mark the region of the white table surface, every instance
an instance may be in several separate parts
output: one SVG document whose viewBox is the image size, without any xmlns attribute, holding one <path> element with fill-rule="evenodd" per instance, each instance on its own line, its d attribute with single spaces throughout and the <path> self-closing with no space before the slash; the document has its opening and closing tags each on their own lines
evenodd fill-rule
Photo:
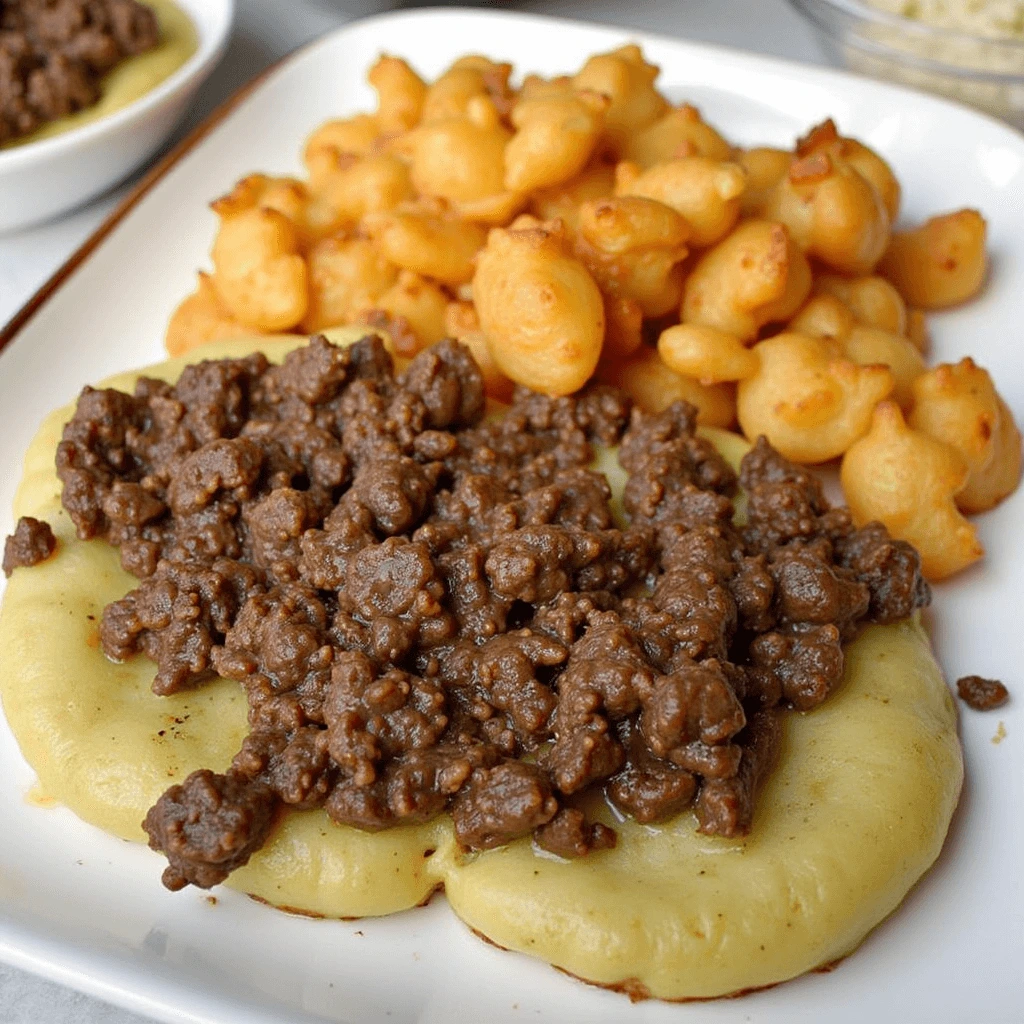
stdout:
<svg viewBox="0 0 1024 1024">
<path fill-rule="evenodd" d="M 783 0 L 533 0 L 500 4 L 479 4 L 580 18 L 732 46 L 805 61 L 820 62 L 823 55 L 810 30 Z M 179 136 L 200 121 L 210 110 L 264 67 L 302 43 L 355 18 L 397 6 L 424 6 L 368 0 L 239 0 L 234 36 L 224 59 L 202 91 Z M 129 183 L 76 213 L 38 228 L 0 237 L 0 323 L 5 323 L 96 227 L 124 195 Z M 0 1024 L 144 1024 L 141 1017 L 0 964 Z"/>
</svg>

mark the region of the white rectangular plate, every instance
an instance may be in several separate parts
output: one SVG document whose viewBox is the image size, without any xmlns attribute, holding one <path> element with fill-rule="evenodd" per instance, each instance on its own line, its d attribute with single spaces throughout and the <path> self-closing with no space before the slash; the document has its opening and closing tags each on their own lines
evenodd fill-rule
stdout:
<svg viewBox="0 0 1024 1024">
<path fill-rule="evenodd" d="M 899 911 L 839 968 L 740 999 L 690 1005 L 629 1004 L 624 997 L 578 984 L 536 961 L 484 945 L 455 920 L 444 901 L 388 919 L 348 923 L 291 918 L 229 891 L 219 891 L 215 907 L 194 889 L 172 896 L 159 886 L 160 857 L 89 828 L 62 809 L 42 809 L 25 801 L 33 778 L 5 724 L 0 727 L 0 958 L 171 1022 L 425 1021 L 744 1022 L 1019 1022 L 1024 1004 L 1024 922 L 1021 869 L 1024 846 L 1024 636 L 1019 536 L 1024 500 L 1021 491 L 978 523 L 989 554 L 983 565 L 938 588 L 931 618 L 939 655 L 950 680 L 972 672 L 1005 679 L 1016 696 L 1008 707 L 988 716 L 965 710 L 962 727 L 967 763 L 966 789 L 944 855 Z M 632 37 L 621 30 L 515 14 L 450 10 L 392 14 L 353 24 L 306 48 L 279 66 L 162 175 L 22 325 L 0 361 L 0 537 L 9 532 L 11 499 L 26 445 L 42 415 L 106 374 L 161 359 L 166 320 L 206 260 L 216 221 L 206 205 L 249 171 L 298 172 L 302 140 L 321 121 L 372 107 L 364 72 L 382 49 L 407 57 L 424 75 L 436 75 L 458 54 L 477 51 L 514 62 L 518 70 L 555 74 L 577 67 L 588 54 L 620 45 Z M 991 369 L 1019 422 L 1024 418 L 1024 376 L 1020 372 L 1024 285 L 1024 137 L 975 113 L 940 100 L 839 73 L 642 34 L 634 36 L 662 69 L 661 85 L 674 100 L 691 100 L 736 143 L 786 145 L 826 115 L 888 157 L 903 184 L 907 219 L 969 205 L 988 217 L 994 269 L 983 297 L 966 308 L 931 318 L 936 361 L 972 354 Z M 1005 722 L 1006 740 L 992 743 L 999 721 Z"/>
</svg>

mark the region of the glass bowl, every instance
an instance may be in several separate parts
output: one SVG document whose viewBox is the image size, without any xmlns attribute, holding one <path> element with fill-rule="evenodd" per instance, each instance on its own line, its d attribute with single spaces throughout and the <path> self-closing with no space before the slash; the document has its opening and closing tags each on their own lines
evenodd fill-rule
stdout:
<svg viewBox="0 0 1024 1024">
<path fill-rule="evenodd" d="M 1022 34 L 1018 39 L 999 38 L 931 25 L 919 20 L 880 10 L 858 0 L 789 0 L 792 5 L 814 25 L 830 58 L 854 71 L 948 96 L 992 114 L 1024 130 L 1024 25 L 1011 27 Z"/>
</svg>

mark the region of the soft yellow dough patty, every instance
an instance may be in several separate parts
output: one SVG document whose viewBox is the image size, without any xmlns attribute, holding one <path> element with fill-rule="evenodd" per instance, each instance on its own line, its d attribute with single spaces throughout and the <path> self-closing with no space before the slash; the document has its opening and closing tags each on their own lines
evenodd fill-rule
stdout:
<svg viewBox="0 0 1024 1024">
<path fill-rule="evenodd" d="M 425 825 L 370 834 L 332 824 L 322 811 L 289 813 L 266 845 L 228 884 L 280 906 L 339 918 L 386 914 L 417 905 L 442 885 L 454 910 L 467 924 L 502 946 L 533 954 L 587 980 L 670 999 L 716 996 L 785 980 L 851 952 L 875 925 L 893 911 L 940 851 L 961 788 L 962 763 L 954 705 L 920 622 L 916 620 L 867 630 L 848 648 L 846 677 L 840 689 L 814 713 L 786 715 L 781 760 L 762 796 L 751 835 L 741 841 L 701 836 L 689 811 L 663 827 L 617 822 L 618 846 L 570 864 L 536 852 L 527 839 L 481 855 L 460 854 L 447 815 Z M 104 605 L 135 585 L 105 541 L 79 542 L 60 504 L 53 452 L 70 407 L 48 416 L 27 453 L 14 513 L 47 519 L 61 543 L 55 556 L 38 566 L 13 572 L 0 613 L 0 692 L 5 714 L 44 791 L 92 824 L 125 838 L 142 840 L 141 819 L 163 790 L 198 767 L 225 769 L 245 733 L 245 701 L 237 685 L 223 680 L 168 698 L 150 693 L 154 666 L 142 656 L 120 666 L 109 663 L 98 648 L 98 624 Z M 260 347 L 277 360 L 301 339 L 224 341 L 143 372 L 173 381 L 187 361 L 244 354 Z M 718 439 L 734 460 L 743 452 L 738 440 Z M 124 374 L 107 384 L 129 390 L 138 374 Z M 153 854 L 154 886 L 164 861 Z"/>
</svg>

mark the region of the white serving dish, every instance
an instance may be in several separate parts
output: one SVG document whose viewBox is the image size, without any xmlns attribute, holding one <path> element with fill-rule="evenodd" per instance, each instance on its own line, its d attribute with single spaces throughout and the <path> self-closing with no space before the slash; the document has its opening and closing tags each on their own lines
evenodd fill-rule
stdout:
<svg viewBox="0 0 1024 1024">
<path fill-rule="evenodd" d="M 148 159 L 166 140 L 186 110 L 194 94 L 218 62 L 228 42 L 234 15 L 234 0 L 176 0 L 194 24 L 198 38 L 197 51 L 169 77 L 139 99 L 105 117 L 60 134 L 0 152 L 0 234 L 49 219 L 74 208 L 117 184 Z"/>
<path fill-rule="evenodd" d="M 968 781 L 944 854 L 902 907 L 838 968 L 739 999 L 689 1005 L 641 1004 L 570 980 L 541 963 L 483 944 L 455 919 L 443 901 L 387 919 L 345 923 L 293 918 L 222 889 L 213 907 L 195 890 L 171 895 L 160 888 L 161 857 L 87 827 L 63 809 L 42 809 L 25 800 L 34 778 L 0 721 L 0 958 L 166 1021 L 212 1024 L 296 1024 L 307 1021 L 382 1022 L 570 1022 L 594 1024 L 763 1024 L 901 1022 L 1004 1024 L 1020 1021 L 1024 997 L 1024 900 L 1019 876 L 1024 837 L 1024 632 L 1018 620 L 1024 592 L 1018 551 L 1024 491 L 977 521 L 989 554 L 984 566 L 938 588 L 930 619 L 939 655 L 950 679 L 972 672 L 1005 679 L 1015 695 L 1010 705 L 990 715 L 963 712 Z M 7 328 L 12 341 L 0 361 L 0 536 L 12 528 L 9 509 L 23 451 L 43 414 L 106 374 L 161 359 L 165 321 L 206 260 L 216 220 L 206 204 L 248 171 L 298 172 L 301 141 L 323 119 L 369 108 L 373 97 L 362 76 L 381 50 L 406 56 L 425 74 L 436 74 L 458 54 L 473 50 L 513 61 L 521 69 L 553 74 L 574 67 L 587 55 L 636 38 L 663 69 L 662 85 L 673 98 L 693 100 L 712 122 L 740 143 L 789 144 L 827 114 L 890 158 L 904 186 L 908 218 L 965 205 L 978 206 L 989 219 L 994 273 L 980 301 L 930 319 L 937 361 L 971 353 L 990 368 L 1019 421 L 1024 420 L 1024 375 L 1019 373 L 1024 254 L 1019 196 L 1024 188 L 1024 138 L 993 120 L 938 99 L 840 73 L 676 40 L 524 15 L 451 9 L 395 13 L 349 25 L 290 57 L 208 128 L 202 140 L 164 167 Z M 1002 720 L 1007 736 L 998 746 L 990 742 Z"/>
</svg>

